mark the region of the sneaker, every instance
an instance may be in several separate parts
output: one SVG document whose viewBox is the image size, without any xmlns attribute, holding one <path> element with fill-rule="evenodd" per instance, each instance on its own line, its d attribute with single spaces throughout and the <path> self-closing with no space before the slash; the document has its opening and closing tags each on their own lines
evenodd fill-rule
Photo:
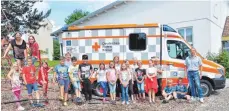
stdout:
<svg viewBox="0 0 229 111">
<path fill-rule="evenodd" d="M 59 97 L 59 100 L 62 101 L 65 99 L 63 97 Z"/>
<path fill-rule="evenodd" d="M 68 105 L 67 102 L 63 102 L 65 103 L 62 105 L 67 106 Z"/>
<path fill-rule="evenodd" d="M 162 103 L 164 103 L 164 104 L 169 102 L 167 100 L 163 100 Z"/>
<path fill-rule="evenodd" d="M 103 103 L 107 101 L 106 100 L 104 97 L 103 102 Z"/>
<path fill-rule="evenodd" d="M 33 103 L 29 104 L 32 106 L 30 107 L 35 107 L 35 104 Z"/>
<path fill-rule="evenodd" d="M 125 103 L 128 105 L 131 103 L 127 102 Z"/>
<path fill-rule="evenodd" d="M 196 101 L 196 98 L 192 97 L 191 96 L 191 100 L 192 102 Z"/>
<path fill-rule="evenodd" d="M 125 101 L 123 101 L 122 103 L 124 106 L 125 102 Z"/>
<path fill-rule="evenodd" d="M 18 111 L 22 111 L 26 109 L 25 108 L 21 106 L 20 105 L 17 109 Z"/>
<path fill-rule="evenodd" d="M 204 103 L 203 97 L 202 99 L 201 97 L 199 101 L 202 103 Z"/>
</svg>

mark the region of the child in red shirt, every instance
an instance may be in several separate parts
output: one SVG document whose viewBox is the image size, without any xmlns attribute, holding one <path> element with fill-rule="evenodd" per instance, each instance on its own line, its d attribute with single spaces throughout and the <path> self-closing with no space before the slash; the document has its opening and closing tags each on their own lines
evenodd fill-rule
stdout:
<svg viewBox="0 0 229 111">
<path fill-rule="evenodd" d="M 42 62 L 42 65 L 40 69 L 39 68 L 38 78 L 38 82 L 41 86 L 42 84 L 43 92 L 43 96 L 47 99 L 48 99 L 47 95 L 48 85 L 48 74 L 53 68 L 52 67 L 48 67 L 48 63 L 46 62 Z"/>
<path fill-rule="evenodd" d="M 29 99 L 30 99 L 34 98 L 32 97 L 32 93 L 33 89 L 36 94 L 37 104 L 34 104 L 32 100 L 30 100 L 30 102 L 33 107 L 36 106 L 42 106 L 42 104 L 39 104 L 39 97 L 40 97 L 39 95 L 37 83 L 36 78 L 36 70 L 35 66 L 32 65 L 32 59 L 30 58 L 29 57 L 27 61 L 28 65 L 23 67 L 22 69 L 23 79 L 25 84 L 27 88 Z"/>
</svg>

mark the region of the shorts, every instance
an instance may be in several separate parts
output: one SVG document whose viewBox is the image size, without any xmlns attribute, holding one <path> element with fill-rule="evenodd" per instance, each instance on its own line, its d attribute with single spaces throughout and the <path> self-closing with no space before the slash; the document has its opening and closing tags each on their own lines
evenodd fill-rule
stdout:
<svg viewBox="0 0 229 111">
<path fill-rule="evenodd" d="M 35 83 L 31 84 L 27 84 L 26 87 L 29 95 L 32 94 L 32 91 L 37 91 L 38 90 L 38 86 L 36 81 Z"/>
<path fill-rule="evenodd" d="M 63 79 L 59 79 L 58 82 L 60 86 L 64 86 L 64 92 L 67 93 L 68 93 L 68 87 L 70 82 L 69 78 L 65 78 Z"/>
<path fill-rule="evenodd" d="M 144 87 L 144 82 L 142 83 L 137 83 L 138 91 L 140 93 L 144 93 L 145 92 Z"/>
<path fill-rule="evenodd" d="M 183 94 L 177 94 L 177 98 L 180 99 L 185 99 L 186 97 L 185 96 L 187 95 Z"/>
<path fill-rule="evenodd" d="M 81 91 L 81 86 L 80 81 L 75 81 L 73 84 L 75 91 L 77 89 Z"/>
<path fill-rule="evenodd" d="M 15 58 L 14 57 L 15 61 L 20 60 L 22 65 L 24 66 L 27 65 L 27 61 L 23 58 L 24 59 L 20 58 Z"/>
<path fill-rule="evenodd" d="M 116 84 L 113 84 L 109 83 L 109 85 L 110 93 L 115 94 L 116 92 Z"/>
</svg>

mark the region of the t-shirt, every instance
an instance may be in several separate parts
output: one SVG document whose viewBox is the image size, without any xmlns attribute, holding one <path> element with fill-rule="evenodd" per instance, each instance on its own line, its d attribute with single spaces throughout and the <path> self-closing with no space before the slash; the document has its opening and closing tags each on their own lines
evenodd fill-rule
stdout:
<svg viewBox="0 0 229 111">
<path fill-rule="evenodd" d="M 176 91 L 181 92 L 187 92 L 187 87 L 184 85 L 178 85 L 180 84 L 176 85 L 175 89 L 176 87 Z"/>
<path fill-rule="evenodd" d="M 115 64 L 115 67 L 116 71 L 120 71 L 121 67 L 121 65 L 119 64 Z"/>
<path fill-rule="evenodd" d="M 92 70 L 93 69 L 91 64 L 86 63 L 88 64 L 83 63 L 79 65 L 79 69 L 81 73 L 81 78 L 84 79 L 88 79 L 91 74 L 90 75 L 90 70 Z"/>
<path fill-rule="evenodd" d="M 146 73 L 146 70 L 142 68 L 138 68 L 135 70 L 136 74 L 138 80 L 141 81 Z"/>
<path fill-rule="evenodd" d="M 64 64 L 69 67 L 73 64 L 72 63 L 71 61 L 65 61 L 65 63 Z"/>
<path fill-rule="evenodd" d="M 128 77 L 129 75 L 128 71 L 121 71 L 121 80 L 124 81 L 128 81 Z"/>
<path fill-rule="evenodd" d="M 106 82 L 107 81 L 106 74 L 107 71 L 105 70 L 97 70 L 98 76 L 98 81 L 101 82 L 101 81 Z"/>
<path fill-rule="evenodd" d="M 166 93 L 170 94 L 175 91 L 174 87 L 172 87 L 166 86 L 164 90 L 165 90 Z"/>
<path fill-rule="evenodd" d="M 156 73 L 157 73 L 157 69 L 154 67 L 150 67 L 146 69 L 148 70 L 147 71 L 150 76 L 151 76 Z"/>
<path fill-rule="evenodd" d="M 60 64 L 56 66 L 55 69 L 56 74 L 57 72 L 58 78 L 58 79 L 69 78 L 68 71 L 68 66 L 64 65 L 60 65 Z"/>
<path fill-rule="evenodd" d="M 114 69 L 109 69 L 106 71 L 110 73 L 109 76 L 110 81 L 115 81 L 117 79 L 116 74 L 116 70 Z"/>
<path fill-rule="evenodd" d="M 33 56 L 37 56 L 38 58 L 39 50 L 39 46 L 37 42 L 35 42 L 29 46 L 31 50 L 31 55 Z"/>
<path fill-rule="evenodd" d="M 78 67 L 78 65 L 75 66 L 71 65 L 68 70 L 69 74 L 71 74 L 73 78 L 77 81 L 79 81 Z"/>
<path fill-rule="evenodd" d="M 16 42 L 16 40 L 12 40 L 11 43 L 11 45 L 13 49 L 13 54 L 16 59 L 24 59 L 25 58 L 24 51 L 26 48 L 26 42 L 23 40 L 21 45 L 17 45 Z"/>
<path fill-rule="evenodd" d="M 31 65 L 32 66 L 26 66 L 22 68 L 22 73 L 25 74 L 25 79 L 27 83 L 28 84 L 32 84 L 36 82 L 36 76 L 35 72 L 36 74 L 36 70 L 35 66 Z"/>
</svg>

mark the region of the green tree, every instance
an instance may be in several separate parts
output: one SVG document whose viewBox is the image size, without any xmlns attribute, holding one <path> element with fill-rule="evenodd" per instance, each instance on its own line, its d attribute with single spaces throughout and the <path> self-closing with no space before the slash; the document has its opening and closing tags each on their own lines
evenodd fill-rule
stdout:
<svg viewBox="0 0 229 111">
<path fill-rule="evenodd" d="M 60 45 L 58 40 L 53 40 L 53 51 L 54 49 L 53 58 L 55 60 L 59 60 L 60 56 Z"/>
<path fill-rule="evenodd" d="M 1 1 L 1 25 L 2 23 L 1 28 L 2 28 L 1 33 L 2 36 L 6 36 L 10 33 L 15 32 L 13 31 L 18 31 L 21 29 L 29 29 L 27 30 L 29 33 L 33 33 L 37 34 L 37 32 L 40 27 L 44 27 L 48 25 L 43 23 L 42 23 L 44 19 L 48 17 L 50 15 L 51 11 L 51 9 L 49 9 L 46 13 L 42 12 L 38 12 L 38 10 L 33 8 L 33 7 L 36 2 L 37 1 L 31 1 L 25 0 L 21 1 L 11 0 L 3 0 L 5 1 Z"/>
<path fill-rule="evenodd" d="M 215 54 L 209 53 L 207 55 L 207 59 L 211 60 L 220 64 L 225 68 L 226 72 L 226 77 L 229 78 L 229 52 L 225 51 L 221 51 L 219 54 Z"/>
<path fill-rule="evenodd" d="M 72 14 L 70 14 L 66 19 L 65 17 L 65 22 L 66 24 L 70 24 L 77 20 L 81 19 L 83 17 L 88 15 L 90 13 L 87 11 L 85 11 L 77 9 L 75 10 L 74 10 Z"/>
</svg>

